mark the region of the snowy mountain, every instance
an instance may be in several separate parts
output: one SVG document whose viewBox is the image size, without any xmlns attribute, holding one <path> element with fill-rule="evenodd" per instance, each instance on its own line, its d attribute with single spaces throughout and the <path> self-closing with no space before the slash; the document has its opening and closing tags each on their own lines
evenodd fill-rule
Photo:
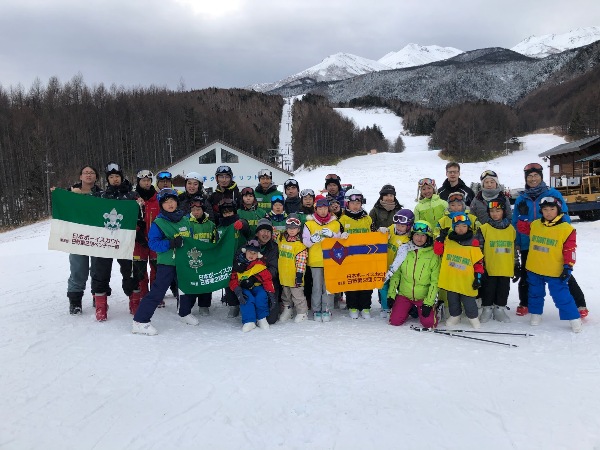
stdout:
<svg viewBox="0 0 600 450">
<path fill-rule="evenodd" d="M 512 48 L 511 50 L 531 57 L 542 58 L 571 49 L 584 46 L 600 40 L 600 27 L 596 26 L 575 29 L 563 34 L 553 34 L 538 36 L 531 36 L 525 39 Z"/>
<path fill-rule="evenodd" d="M 338 53 L 327 57 L 320 63 L 298 73 L 285 78 L 275 83 L 263 83 L 251 86 L 251 88 L 257 91 L 264 92 L 272 90 L 285 85 L 306 85 L 314 84 L 318 82 L 342 80 L 374 71 L 389 70 L 390 67 L 379 62 L 347 53 Z"/>
<path fill-rule="evenodd" d="M 442 47 L 435 45 L 426 46 L 410 43 L 397 52 L 390 52 L 377 61 L 393 69 L 419 66 L 446 59 L 451 58 L 464 52 L 463 51 L 452 47 Z"/>
</svg>

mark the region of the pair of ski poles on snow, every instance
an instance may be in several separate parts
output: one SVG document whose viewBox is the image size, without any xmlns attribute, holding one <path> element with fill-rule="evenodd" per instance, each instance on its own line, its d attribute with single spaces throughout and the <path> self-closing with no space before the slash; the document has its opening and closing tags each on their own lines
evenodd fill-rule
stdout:
<svg viewBox="0 0 600 450">
<path fill-rule="evenodd" d="M 524 337 L 527 338 L 535 335 L 527 333 L 495 332 L 491 331 L 465 330 L 451 330 L 419 327 L 411 325 L 410 329 L 420 332 L 427 332 L 435 334 L 444 335 L 450 337 L 454 337 L 489 343 L 509 347 L 518 347 L 518 345 L 487 339 L 480 338 L 463 334 L 467 333 L 489 335 L 512 336 Z"/>
</svg>

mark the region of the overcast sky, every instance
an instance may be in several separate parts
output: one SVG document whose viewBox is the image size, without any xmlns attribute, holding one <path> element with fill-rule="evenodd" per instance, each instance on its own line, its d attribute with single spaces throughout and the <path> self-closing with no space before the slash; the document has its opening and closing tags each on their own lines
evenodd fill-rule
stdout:
<svg viewBox="0 0 600 450">
<path fill-rule="evenodd" d="M 20 83 L 27 89 L 38 76 L 45 85 L 50 76 L 57 76 L 62 83 L 80 72 L 87 85 L 119 83 L 127 87 L 157 85 L 176 89 L 182 79 L 187 89 L 211 87 L 241 87 L 254 83 L 276 81 L 315 65 L 331 54 L 345 52 L 376 60 L 391 51 L 397 51 L 409 43 L 446 46 L 467 50 L 495 46 L 510 48 L 530 35 L 559 34 L 580 27 L 600 25 L 600 7 L 596 0 L 389 0 L 93 0 L 0 0 L 0 84 L 5 87 Z"/>
</svg>

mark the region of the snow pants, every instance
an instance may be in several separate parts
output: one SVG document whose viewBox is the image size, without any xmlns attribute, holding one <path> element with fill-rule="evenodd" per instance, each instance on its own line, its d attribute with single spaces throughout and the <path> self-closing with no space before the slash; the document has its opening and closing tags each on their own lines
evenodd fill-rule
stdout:
<svg viewBox="0 0 600 450">
<path fill-rule="evenodd" d="M 211 303 L 212 295 L 211 293 L 207 293 L 203 294 L 191 294 L 179 295 L 178 309 L 178 313 L 180 317 L 184 317 L 191 314 L 193 306 L 194 306 L 197 299 L 199 307 L 210 307 Z"/>
<path fill-rule="evenodd" d="M 311 298 L 312 308 L 314 312 L 328 312 L 334 309 L 334 295 L 327 292 L 324 277 L 324 267 L 311 267 L 313 286 Z"/>
<path fill-rule="evenodd" d="M 510 290 L 510 277 L 494 276 L 484 274 L 482 281 L 482 287 L 480 291 L 482 294 L 482 306 L 490 306 L 494 305 L 501 306 L 506 306 Z"/>
<path fill-rule="evenodd" d="M 306 270 L 304 277 L 304 284 L 303 289 L 307 304 L 307 308 L 309 309 L 311 308 L 312 288 L 313 284 L 312 277 L 312 271 L 309 269 L 310 270 Z"/>
<path fill-rule="evenodd" d="M 96 263 L 96 258 L 85 255 L 69 254 L 70 272 L 67 291 L 69 293 L 81 293 L 85 292 L 87 282 L 89 275 L 94 276 Z"/>
<path fill-rule="evenodd" d="M 92 276 L 92 294 L 105 293 L 109 296 L 111 292 L 110 283 L 112 269 L 113 259 L 109 258 L 93 257 L 95 260 L 95 270 Z M 141 275 L 133 270 L 133 260 L 118 259 L 117 261 L 120 266 L 120 270 L 122 277 L 122 287 L 125 294 L 129 297 L 139 286 L 139 276 Z"/>
<path fill-rule="evenodd" d="M 468 296 L 451 291 L 447 291 L 447 296 L 449 311 L 450 316 L 456 317 L 461 315 L 463 307 L 466 316 L 470 319 L 477 318 L 478 316 L 478 309 L 475 297 Z"/>
<path fill-rule="evenodd" d="M 529 296 L 528 293 L 529 285 L 527 275 L 528 277 L 528 272 L 526 269 L 526 265 L 528 250 L 521 250 L 521 277 L 518 284 L 519 296 L 519 305 L 528 307 L 528 300 Z M 584 293 L 578 284 L 575 278 L 571 275 L 568 281 L 569 290 L 575 301 L 577 307 L 586 307 L 586 302 Z"/>
<path fill-rule="evenodd" d="M 251 290 L 243 289 L 243 293 L 246 298 L 246 304 L 240 304 L 240 310 L 243 324 L 250 322 L 255 322 L 267 317 L 269 314 L 269 303 L 267 294 L 262 286 L 254 286 Z"/>
<path fill-rule="evenodd" d="M 361 311 L 366 309 L 370 309 L 371 303 L 372 290 L 361 290 L 359 291 L 350 291 L 346 292 L 346 303 L 348 309 L 357 309 Z"/>
<path fill-rule="evenodd" d="M 412 301 L 405 296 L 397 295 L 390 316 L 389 321 L 390 325 L 399 326 L 405 323 L 413 306 L 416 306 L 420 322 L 423 327 L 432 328 L 436 326 L 436 316 L 435 309 L 432 309 L 428 317 L 423 317 L 422 312 L 423 300 Z"/>
<path fill-rule="evenodd" d="M 528 271 L 527 275 L 529 286 L 528 292 L 529 296 L 529 301 L 528 306 L 530 314 L 542 314 L 544 306 L 544 298 L 546 293 L 545 284 L 548 284 L 548 288 L 551 296 L 555 304 L 559 311 L 559 316 L 561 320 L 571 320 L 580 318 L 580 314 L 576 305 L 574 299 L 569 290 L 568 283 L 555 277 L 542 276 Z"/>
<path fill-rule="evenodd" d="M 175 266 L 158 264 L 157 269 L 156 278 L 149 291 L 142 299 L 133 320 L 140 323 L 149 323 L 156 309 L 163 299 L 166 292 L 169 288 L 174 278 L 176 278 L 176 270 Z M 191 299 L 186 295 L 180 295 L 179 300 L 179 315 L 183 317 L 191 313 Z"/>
<path fill-rule="evenodd" d="M 297 314 L 306 314 L 308 310 L 307 305 L 306 299 L 304 295 L 304 287 L 294 287 L 282 286 L 282 292 L 281 296 L 282 298 L 282 302 L 285 307 L 290 307 L 295 306 Z"/>
</svg>

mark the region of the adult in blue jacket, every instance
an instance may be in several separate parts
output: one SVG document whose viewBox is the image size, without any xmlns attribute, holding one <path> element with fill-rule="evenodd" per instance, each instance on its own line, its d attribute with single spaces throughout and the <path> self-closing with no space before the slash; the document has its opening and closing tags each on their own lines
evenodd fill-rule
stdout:
<svg viewBox="0 0 600 450">
<path fill-rule="evenodd" d="M 520 252 L 521 258 L 520 267 L 515 267 L 515 275 L 520 274 L 518 289 L 519 293 L 519 305 L 515 314 L 522 316 L 528 314 L 528 289 L 527 272 L 525 268 L 530 243 L 527 223 L 531 223 L 541 217 L 539 203 L 545 197 L 553 197 L 561 200 L 561 209 L 564 214 L 564 220 L 570 223 L 567 204 L 559 191 L 546 185 L 543 179 L 543 166 L 537 163 L 529 163 L 524 168 L 524 172 L 526 184 L 524 189 L 515 201 L 512 222 L 517 231 L 516 245 Z M 584 294 L 572 275 L 568 282 L 570 291 L 574 298 L 582 316 L 587 316 L 587 309 Z"/>
</svg>

